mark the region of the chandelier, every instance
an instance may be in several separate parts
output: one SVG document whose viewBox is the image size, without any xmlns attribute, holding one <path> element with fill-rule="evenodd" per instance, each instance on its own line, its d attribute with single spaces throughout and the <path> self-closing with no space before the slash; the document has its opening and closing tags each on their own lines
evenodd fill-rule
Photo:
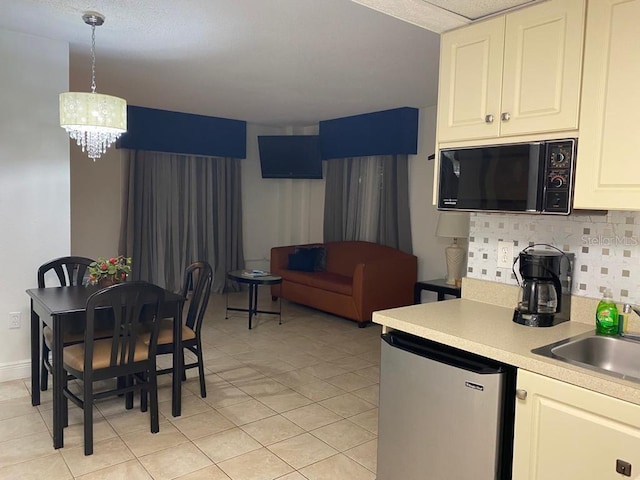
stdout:
<svg viewBox="0 0 640 480">
<path fill-rule="evenodd" d="M 82 149 L 94 161 L 106 152 L 107 148 L 126 130 L 127 122 L 126 100 L 118 97 L 96 93 L 95 70 L 95 27 L 104 24 L 104 16 L 94 12 L 88 12 L 82 16 L 85 23 L 91 26 L 92 30 L 91 59 L 91 92 L 69 92 L 61 93 L 59 97 L 60 109 L 60 124 Z"/>
</svg>

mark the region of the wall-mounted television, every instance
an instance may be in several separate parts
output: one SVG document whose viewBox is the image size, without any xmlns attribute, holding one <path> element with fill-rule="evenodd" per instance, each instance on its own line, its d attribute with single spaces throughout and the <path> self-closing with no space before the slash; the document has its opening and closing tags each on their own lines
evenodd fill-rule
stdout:
<svg viewBox="0 0 640 480">
<path fill-rule="evenodd" d="M 322 162 L 320 152 L 319 135 L 285 135 L 283 136 L 258 136 L 259 155 L 261 164 L 262 178 L 322 179 Z"/>
</svg>

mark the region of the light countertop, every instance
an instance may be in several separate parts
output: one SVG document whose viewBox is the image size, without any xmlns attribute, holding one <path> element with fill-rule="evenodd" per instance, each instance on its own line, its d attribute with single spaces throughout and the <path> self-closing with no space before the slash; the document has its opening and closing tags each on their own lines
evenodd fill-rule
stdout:
<svg viewBox="0 0 640 480">
<path fill-rule="evenodd" d="M 570 321 L 552 327 L 538 328 L 521 325 L 512 321 L 513 309 L 463 298 L 404 307 L 374 312 L 372 322 L 391 328 L 487 357 L 514 366 L 640 405 L 640 383 L 632 382 L 542 356 L 531 353 L 532 349 L 594 330 L 593 326 L 585 323 Z"/>
</svg>

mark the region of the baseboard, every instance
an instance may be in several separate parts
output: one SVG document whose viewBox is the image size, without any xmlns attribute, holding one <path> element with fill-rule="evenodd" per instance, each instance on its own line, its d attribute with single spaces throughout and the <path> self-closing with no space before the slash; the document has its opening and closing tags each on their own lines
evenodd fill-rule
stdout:
<svg viewBox="0 0 640 480">
<path fill-rule="evenodd" d="M 31 364 L 29 360 L 24 361 L 12 363 L 0 364 L 0 382 L 2 382 L 20 379 L 26 379 L 30 378 L 31 372 Z"/>
</svg>

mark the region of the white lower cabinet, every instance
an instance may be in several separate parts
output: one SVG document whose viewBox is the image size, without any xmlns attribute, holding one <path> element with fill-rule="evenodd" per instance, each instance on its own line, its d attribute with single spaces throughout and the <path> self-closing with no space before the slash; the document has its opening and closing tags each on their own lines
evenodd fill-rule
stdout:
<svg viewBox="0 0 640 480">
<path fill-rule="evenodd" d="M 513 480 L 609 480 L 640 479 L 640 406 L 524 370 L 518 370 L 514 444 Z M 618 473 L 624 470 L 629 474 Z"/>
</svg>

